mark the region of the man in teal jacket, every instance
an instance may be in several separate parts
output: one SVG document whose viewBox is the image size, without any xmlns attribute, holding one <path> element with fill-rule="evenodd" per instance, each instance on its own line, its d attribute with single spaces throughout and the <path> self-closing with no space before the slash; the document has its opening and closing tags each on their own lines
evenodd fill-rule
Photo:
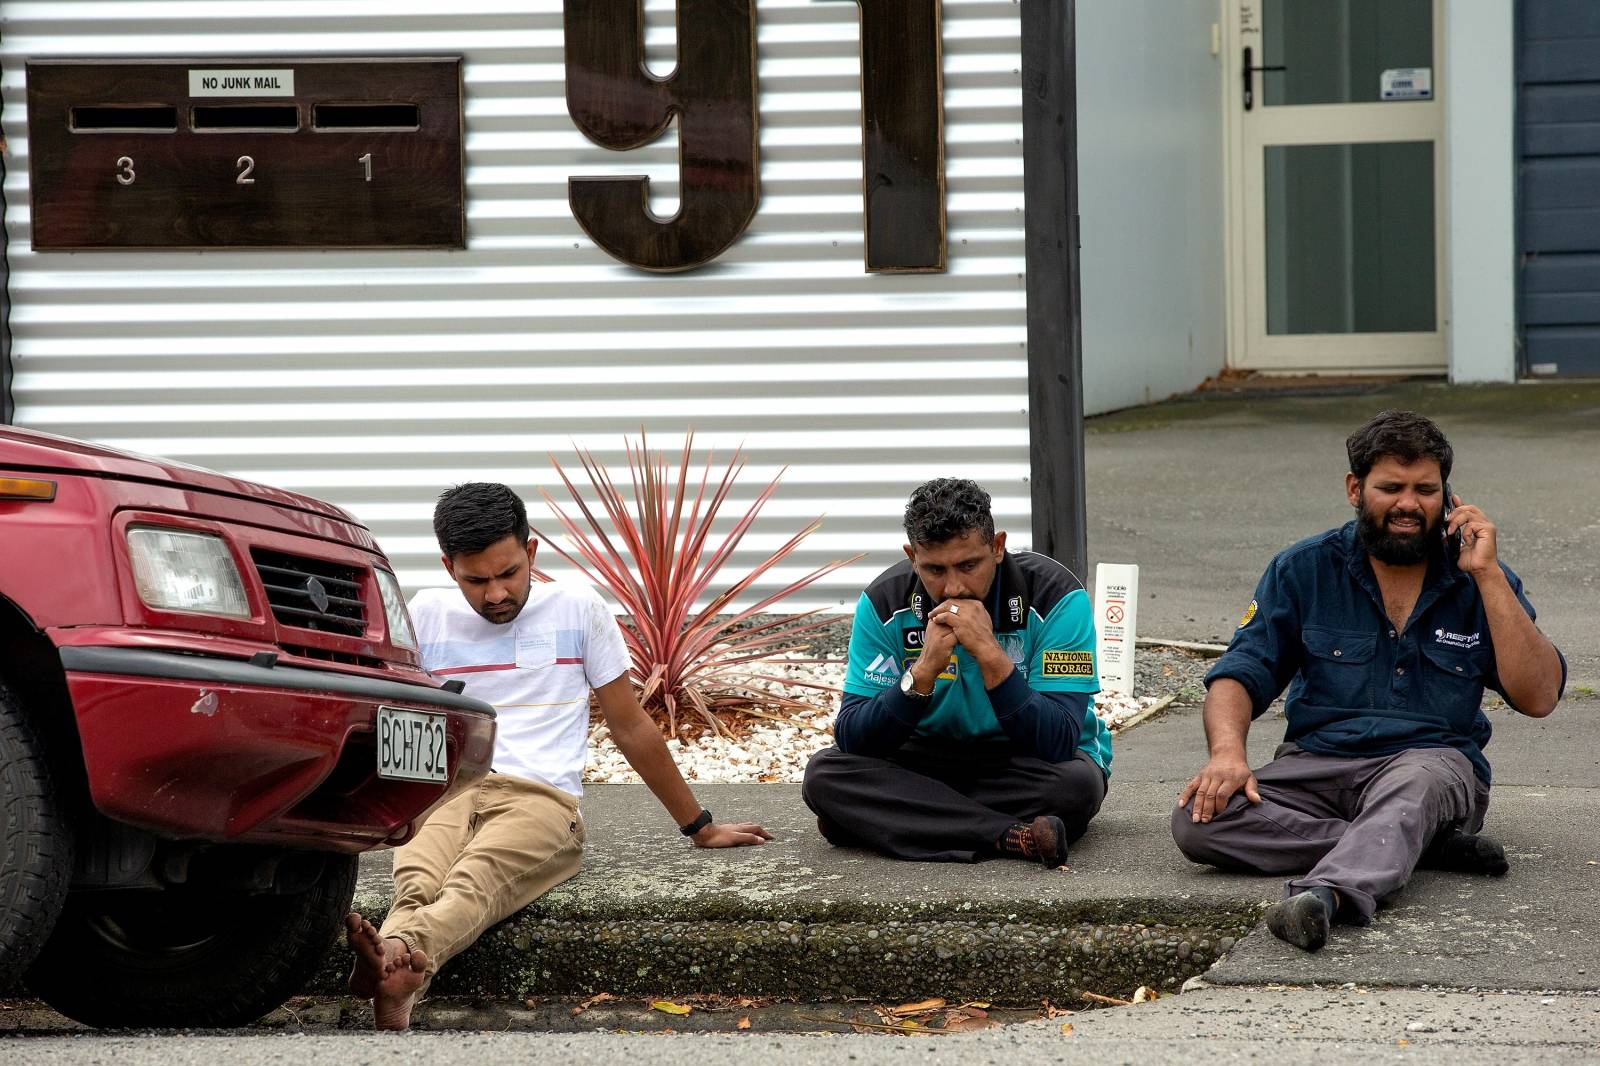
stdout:
<svg viewBox="0 0 1600 1066">
<path fill-rule="evenodd" d="M 970 862 L 1008 854 L 1058 867 L 1099 809 L 1106 792 L 1111 756 L 1110 734 L 1092 708 L 1098 680 L 1090 601 L 1072 572 L 1046 556 L 1005 550 L 1005 532 L 995 532 L 988 493 L 970 480 L 936 479 L 916 488 L 905 509 L 906 559 L 885 571 L 861 594 L 853 624 L 844 692 L 834 727 L 836 746 L 817 753 L 807 767 L 802 794 L 833 844 L 868 847 L 905 860 Z"/>
</svg>

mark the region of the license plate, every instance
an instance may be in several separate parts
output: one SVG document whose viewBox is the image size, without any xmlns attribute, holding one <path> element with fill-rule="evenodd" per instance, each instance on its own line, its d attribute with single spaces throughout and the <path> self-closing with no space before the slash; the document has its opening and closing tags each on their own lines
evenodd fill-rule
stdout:
<svg viewBox="0 0 1600 1066">
<path fill-rule="evenodd" d="M 377 721 L 377 772 L 379 777 L 389 779 L 440 782 L 447 781 L 446 715 L 380 706 Z"/>
</svg>

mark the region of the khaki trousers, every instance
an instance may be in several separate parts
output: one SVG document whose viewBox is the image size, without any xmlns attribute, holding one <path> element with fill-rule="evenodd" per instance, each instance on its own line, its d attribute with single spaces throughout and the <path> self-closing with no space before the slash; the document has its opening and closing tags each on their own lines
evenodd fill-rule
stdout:
<svg viewBox="0 0 1600 1066">
<path fill-rule="evenodd" d="M 444 963 L 474 943 L 481 934 L 575 874 L 580 866 L 584 831 L 576 798 L 550 785 L 492 772 L 479 783 L 431 813 L 413 840 L 396 850 L 394 860 L 394 903 L 379 932 L 425 952 L 428 984 Z"/>
</svg>

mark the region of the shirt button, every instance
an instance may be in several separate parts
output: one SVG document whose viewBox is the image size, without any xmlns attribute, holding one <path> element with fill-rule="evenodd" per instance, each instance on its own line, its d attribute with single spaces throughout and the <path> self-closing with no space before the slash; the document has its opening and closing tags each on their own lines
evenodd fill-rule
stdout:
<svg viewBox="0 0 1600 1066">
<path fill-rule="evenodd" d="M 1342 650 L 1335 649 L 1332 654 L 1336 657 L 1342 656 Z"/>
<path fill-rule="evenodd" d="M 1397 667 L 1396 674 L 1403 676 L 1405 672 L 1404 667 Z"/>
<path fill-rule="evenodd" d="M 1395 630 L 1391 629 L 1388 634 L 1390 638 L 1394 638 L 1398 635 Z"/>
</svg>

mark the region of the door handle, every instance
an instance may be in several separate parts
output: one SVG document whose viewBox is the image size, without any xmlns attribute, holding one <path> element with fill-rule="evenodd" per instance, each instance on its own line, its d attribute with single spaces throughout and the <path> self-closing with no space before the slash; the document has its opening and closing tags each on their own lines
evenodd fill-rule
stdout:
<svg viewBox="0 0 1600 1066">
<path fill-rule="evenodd" d="M 1253 75 L 1255 71 L 1270 72 L 1282 72 L 1288 69 L 1285 65 L 1269 65 L 1257 66 L 1253 65 L 1253 47 L 1246 45 L 1243 49 L 1243 109 L 1249 111 L 1253 109 L 1254 83 Z"/>
</svg>

